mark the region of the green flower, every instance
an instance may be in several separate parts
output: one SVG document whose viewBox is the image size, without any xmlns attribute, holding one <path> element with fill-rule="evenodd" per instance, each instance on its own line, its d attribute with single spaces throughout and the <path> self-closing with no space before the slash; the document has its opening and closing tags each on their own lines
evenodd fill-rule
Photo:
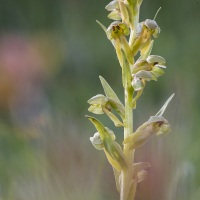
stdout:
<svg viewBox="0 0 200 200">
<path fill-rule="evenodd" d="M 135 55 L 139 52 L 137 51 L 141 51 L 141 55 L 142 54 L 148 49 L 151 44 L 152 35 L 155 39 L 156 38 L 159 36 L 160 32 L 160 28 L 157 24 L 155 20 L 147 19 L 143 22 L 139 23 L 138 24 L 136 28 L 136 37 L 135 41 L 132 46 L 131 49 L 133 53 L 133 55 Z"/>
<path fill-rule="evenodd" d="M 101 94 L 99 94 L 95 96 L 88 100 L 88 103 L 91 105 L 88 110 L 89 111 L 95 114 L 104 114 L 104 113 L 103 109 L 105 108 L 109 110 L 111 110 L 111 106 L 110 106 L 108 98 Z"/>
<path fill-rule="evenodd" d="M 169 134 L 171 131 L 170 125 L 168 121 L 162 116 L 167 107 L 169 103 L 172 99 L 174 95 L 173 93 L 164 104 L 162 107 L 155 116 L 151 116 L 148 121 L 141 125 L 137 130 L 124 140 L 123 144 L 129 144 L 130 148 L 131 149 L 135 149 L 140 147 L 153 135 L 157 135 L 157 136 Z"/>
<path fill-rule="evenodd" d="M 158 77 L 163 75 L 164 73 L 163 67 L 164 68 L 166 68 L 165 63 L 166 65 L 166 62 L 164 58 L 160 56 L 156 55 L 149 55 L 146 60 L 139 60 L 133 65 L 131 69 L 132 73 L 132 77 L 133 77 L 132 81 L 132 85 L 136 92 L 143 89 L 145 85 L 145 81 L 149 81 L 152 80 L 156 81 Z"/>
</svg>

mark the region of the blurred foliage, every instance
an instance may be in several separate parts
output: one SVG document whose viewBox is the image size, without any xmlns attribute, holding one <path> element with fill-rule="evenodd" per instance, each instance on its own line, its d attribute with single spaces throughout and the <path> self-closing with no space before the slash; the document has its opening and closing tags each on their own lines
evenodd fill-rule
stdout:
<svg viewBox="0 0 200 200">
<path fill-rule="evenodd" d="M 95 22 L 96 18 L 108 26 L 110 22 L 106 17 L 107 13 L 104 8 L 108 1 L 104 0 L 59 0 L 55 1 L 51 0 L 0 0 L 0 161 L 0 199 L 9 200 L 56 200 L 72 200 L 85 199 L 90 200 L 117 199 L 118 196 L 110 168 L 100 151 L 96 153 L 89 141 L 95 130 L 84 118 L 88 106 L 86 102 L 90 97 L 103 92 L 98 78 L 99 74 L 106 78 L 122 99 L 123 95 L 120 80 L 121 72 L 113 49 L 102 30 Z M 136 161 L 147 161 L 152 163 L 148 179 L 139 185 L 136 200 L 150 199 L 177 200 L 196 200 L 200 198 L 200 173 L 199 169 L 200 161 L 199 157 L 200 145 L 199 128 L 200 110 L 199 77 L 200 69 L 199 65 L 200 61 L 199 55 L 200 49 L 199 41 L 200 23 L 200 0 L 185 1 L 159 0 L 144 0 L 141 10 L 141 20 L 153 17 L 160 5 L 162 9 L 156 19 L 161 29 L 161 34 L 156 43 L 153 53 L 158 54 L 166 58 L 168 68 L 165 76 L 159 79 L 159 84 L 153 82 L 147 87 L 135 113 L 135 128 L 147 120 L 150 115 L 155 114 L 167 97 L 175 91 L 176 95 L 166 114 L 172 126 L 173 134 L 159 140 L 155 138 L 148 142 L 146 146 L 136 154 Z M 104 119 L 104 123 L 119 135 L 121 130 L 112 127 L 111 123 Z"/>
</svg>

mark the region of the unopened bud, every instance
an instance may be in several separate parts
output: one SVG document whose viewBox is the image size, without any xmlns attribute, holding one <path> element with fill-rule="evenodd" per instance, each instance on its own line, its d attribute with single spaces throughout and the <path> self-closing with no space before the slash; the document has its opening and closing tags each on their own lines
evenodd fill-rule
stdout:
<svg viewBox="0 0 200 200">
<path fill-rule="evenodd" d="M 158 26 L 155 20 L 147 19 L 146 19 L 144 23 L 146 27 L 150 30 L 155 30 Z"/>
<path fill-rule="evenodd" d="M 166 61 L 163 57 L 156 55 L 151 55 L 149 56 L 148 56 L 146 60 L 147 60 L 148 63 L 154 63 L 165 64 L 166 62 Z"/>
<path fill-rule="evenodd" d="M 138 91 L 143 89 L 144 87 L 144 85 L 140 79 L 141 78 L 135 77 L 134 78 L 132 81 L 132 85 L 135 91 Z"/>
<path fill-rule="evenodd" d="M 99 132 L 96 132 L 93 137 L 90 137 L 90 140 L 94 147 L 98 150 L 104 149 L 103 148 L 103 143 L 100 137 L 100 136 Z"/>
</svg>

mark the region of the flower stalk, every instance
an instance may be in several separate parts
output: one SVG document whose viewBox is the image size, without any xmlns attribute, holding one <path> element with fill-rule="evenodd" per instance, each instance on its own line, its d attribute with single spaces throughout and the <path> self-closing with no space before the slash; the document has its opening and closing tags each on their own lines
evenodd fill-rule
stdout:
<svg viewBox="0 0 200 200">
<path fill-rule="evenodd" d="M 158 77 L 163 76 L 166 62 L 163 57 L 156 55 L 151 55 L 151 51 L 153 47 L 154 40 L 152 39 L 159 37 L 160 29 L 155 20 L 147 19 L 143 22 L 139 22 L 139 16 L 142 0 L 112 0 L 105 8 L 110 12 L 108 18 L 114 20 L 107 29 L 106 27 L 98 21 L 97 21 L 104 31 L 115 49 L 118 60 L 122 70 L 122 83 L 124 90 L 124 105 L 119 99 L 114 91 L 105 79 L 100 76 L 100 80 L 106 95 L 98 94 L 87 101 L 90 105 L 88 110 L 95 114 L 106 114 L 109 119 L 113 122 L 116 127 L 124 129 L 124 136 L 123 147 L 115 141 L 115 133 L 106 127 L 99 121 L 95 118 L 90 116 L 86 116 L 94 125 L 97 131 L 90 140 L 97 150 L 103 150 L 107 158 L 113 169 L 117 188 L 120 195 L 120 200 L 134 200 L 137 186 L 137 184 L 145 179 L 148 173 L 146 169 L 151 166 L 149 162 L 134 163 L 134 154 L 136 149 L 140 147 L 153 135 L 164 135 L 170 133 L 170 123 L 162 116 L 167 106 L 173 97 L 175 95 L 171 95 L 170 97 L 156 115 L 151 117 L 135 131 L 133 128 L 133 110 L 137 107 L 137 102 L 145 89 L 146 83 L 152 81 L 157 81 Z M 138 58 L 136 60 L 136 55 L 140 54 Z"/>
</svg>

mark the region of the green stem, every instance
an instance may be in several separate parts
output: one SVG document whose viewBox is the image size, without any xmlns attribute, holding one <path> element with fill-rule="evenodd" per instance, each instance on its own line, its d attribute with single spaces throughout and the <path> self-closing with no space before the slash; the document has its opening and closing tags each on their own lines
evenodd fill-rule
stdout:
<svg viewBox="0 0 200 200">
<path fill-rule="evenodd" d="M 127 169 L 122 171 L 121 183 L 120 200 L 133 200 L 133 199 L 135 195 L 133 193 L 132 197 L 129 197 L 129 193 L 132 182 L 133 172 L 133 167 L 134 151 L 129 148 L 130 147 L 128 143 L 127 145 L 124 145 L 124 154 L 126 159 L 127 165 Z M 133 134 L 133 115 L 132 104 L 133 90 L 130 88 L 125 88 L 125 116 L 124 125 L 125 123 L 124 130 L 124 139 L 128 137 L 132 132 Z"/>
</svg>

